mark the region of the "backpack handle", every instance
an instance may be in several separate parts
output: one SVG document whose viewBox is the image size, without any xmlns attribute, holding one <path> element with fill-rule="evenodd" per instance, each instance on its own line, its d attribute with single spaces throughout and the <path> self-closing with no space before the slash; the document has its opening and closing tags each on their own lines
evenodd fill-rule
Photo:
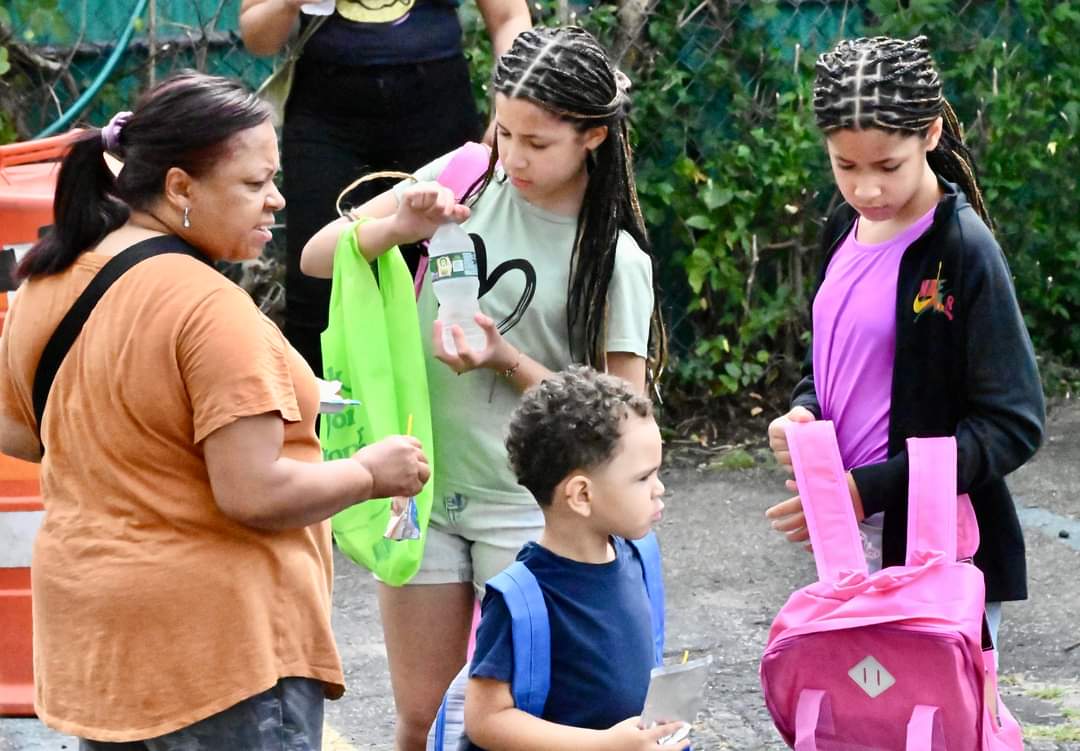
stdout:
<svg viewBox="0 0 1080 751">
<path fill-rule="evenodd" d="M 484 144 L 470 141 L 459 147 L 438 175 L 437 182 L 453 191 L 457 201 L 461 202 L 474 183 L 484 176 L 489 165 L 491 154 L 489 147 Z M 414 277 L 414 295 L 418 298 L 428 269 L 429 257 L 425 252 L 420 258 Z"/>
<path fill-rule="evenodd" d="M 800 692 L 796 708 L 796 726 L 794 751 L 818 751 L 818 734 L 827 735 L 833 733 L 833 722 L 830 697 L 824 690 L 803 688 Z"/>
<path fill-rule="evenodd" d="M 854 572 L 869 573 L 854 512 L 847 478 L 843 468 L 833 423 L 824 419 L 806 423 L 790 423 L 786 428 L 786 436 L 812 546 L 819 579 L 824 582 L 834 582 L 844 573 Z"/>
<path fill-rule="evenodd" d="M 906 565 L 914 565 L 929 552 L 942 552 L 947 561 L 957 561 L 958 536 L 957 459 L 956 443 L 954 437 L 935 437 L 931 438 L 910 438 L 906 441 L 909 460 L 909 474 Z"/>
<path fill-rule="evenodd" d="M 926 705 L 916 705 L 907 726 L 905 751 L 947 751 L 944 734 L 941 712 L 938 707 Z"/>
</svg>

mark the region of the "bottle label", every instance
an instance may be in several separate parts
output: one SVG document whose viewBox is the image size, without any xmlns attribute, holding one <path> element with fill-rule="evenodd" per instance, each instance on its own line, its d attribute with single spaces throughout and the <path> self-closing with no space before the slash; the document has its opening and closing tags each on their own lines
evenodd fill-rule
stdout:
<svg viewBox="0 0 1080 751">
<path fill-rule="evenodd" d="M 441 255 L 431 259 L 431 277 L 433 282 L 454 278 L 477 277 L 478 273 L 475 252 L 471 251 L 455 252 Z"/>
</svg>

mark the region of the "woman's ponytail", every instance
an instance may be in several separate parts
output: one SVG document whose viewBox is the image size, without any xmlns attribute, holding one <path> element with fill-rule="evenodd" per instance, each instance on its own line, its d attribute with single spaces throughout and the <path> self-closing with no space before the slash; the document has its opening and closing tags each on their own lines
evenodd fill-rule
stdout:
<svg viewBox="0 0 1080 751">
<path fill-rule="evenodd" d="M 54 199 L 54 223 L 45 236 L 33 246 L 19 264 L 16 274 L 19 280 L 56 273 L 69 267 L 82 252 L 95 245 L 110 232 L 122 225 L 129 215 L 129 208 L 114 195 L 114 177 L 105 160 L 101 131 L 95 129 L 82 134 L 72 145 L 63 161 L 59 172 Z"/>
<path fill-rule="evenodd" d="M 184 70 L 171 76 L 140 97 L 132 112 L 118 112 L 102 130 L 89 129 L 73 143 L 60 168 L 54 202 L 54 224 L 47 235 L 31 248 L 16 270 L 19 280 L 64 271 L 82 254 L 126 222 L 132 211 L 150 212 L 162 196 L 168 171 L 175 167 L 194 177 L 202 177 L 228 158 L 230 139 L 238 133 L 265 123 L 272 116 L 268 105 L 237 80 Z M 119 175 L 115 177 L 104 159 L 107 152 L 124 161 Z"/>
</svg>

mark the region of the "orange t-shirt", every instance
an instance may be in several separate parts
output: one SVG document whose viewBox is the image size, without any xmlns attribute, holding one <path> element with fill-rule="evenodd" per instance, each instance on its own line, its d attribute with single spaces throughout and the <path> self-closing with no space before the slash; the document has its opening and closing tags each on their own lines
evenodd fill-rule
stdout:
<svg viewBox="0 0 1080 751">
<path fill-rule="evenodd" d="M 343 673 L 331 629 L 332 554 L 328 522 L 279 533 L 254 529 L 228 519 L 215 505 L 201 445 L 206 436 L 241 417 L 278 411 L 285 422 L 283 456 L 315 463 L 322 459 L 314 424 L 320 395 L 311 370 L 243 291 L 200 260 L 168 253 L 143 261 L 120 278 L 99 302 L 56 375 L 43 418 L 44 455 L 41 478 L 45 517 L 34 546 L 32 568 L 36 710 L 45 723 L 64 732 L 103 741 L 130 741 L 158 736 L 194 723 L 273 686 L 281 677 L 298 676 L 322 680 L 331 699 L 343 694 Z M 32 380 L 42 350 L 57 323 L 109 257 L 85 252 L 68 271 L 27 282 L 17 295 L 0 338 L 0 414 L 33 427 Z"/>
</svg>

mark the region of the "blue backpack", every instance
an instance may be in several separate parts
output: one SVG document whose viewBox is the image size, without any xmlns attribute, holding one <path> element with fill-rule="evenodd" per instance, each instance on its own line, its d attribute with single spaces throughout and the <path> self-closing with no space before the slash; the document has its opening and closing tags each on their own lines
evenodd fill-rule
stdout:
<svg viewBox="0 0 1080 751">
<path fill-rule="evenodd" d="M 540 586 L 531 571 L 521 561 L 516 561 L 485 584 L 502 594 L 510 614 L 514 665 L 511 686 L 515 707 L 538 717 L 542 714 L 550 687 L 551 646 L 548 613 Z M 643 571 L 643 578 L 650 604 L 654 646 L 654 661 L 657 666 L 663 665 L 664 631 L 664 591 L 660 553 L 655 534 L 651 532 L 641 540 L 627 540 L 636 554 Z M 464 726 L 464 696 L 469 667 L 467 663 L 448 688 L 428 738 L 427 751 L 456 751 L 465 745 L 466 737 Z"/>
</svg>

